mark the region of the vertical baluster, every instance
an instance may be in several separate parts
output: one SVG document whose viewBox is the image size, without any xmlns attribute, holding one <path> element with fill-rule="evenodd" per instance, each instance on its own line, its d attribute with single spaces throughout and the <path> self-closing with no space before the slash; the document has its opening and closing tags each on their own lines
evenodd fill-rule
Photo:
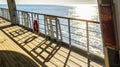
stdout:
<svg viewBox="0 0 120 67">
<path fill-rule="evenodd" d="M 4 13 L 3 10 L 2 8 L 2 10 L 2 18 Z"/>
<path fill-rule="evenodd" d="M 3 12 L 4 12 L 3 15 L 5 19 L 5 8 Z"/>
<path fill-rule="evenodd" d="M 71 30 L 70 23 L 70 19 L 68 19 L 68 25 L 69 37 L 69 46 L 71 49 Z"/>
<path fill-rule="evenodd" d="M 9 12 L 7 8 L 7 19 L 10 20 L 9 17 Z"/>
<path fill-rule="evenodd" d="M 25 18 L 25 11 L 23 14 L 23 26 L 25 26 L 25 21 L 26 23 Z"/>
<path fill-rule="evenodd" d="M 23 11 L 22 13 L 22 27 L 23 25 Z"/>
<path fill-rule="evenodd" d="M 26 26 L 29 30 L 29 23 L 28 18 L 29 20 L 28 13 L 29 12 L 26 12 Z"/>
<path fill-rule="evenodd" d="M 22 12 L 22 27 L 23 25 L 24 19 L 23 21 L 24 17 L 23 19 L 24 15 L 23 16 L 24 12 Z"/>
<path fill-rule="evenodd" d="M 8 17 L 10 21 L 10 14 L 8 9 Z"/>
<path fill-rule="evenodd" d="M 1 15 L 1 7 L 0 9 L 0 17 Z"/>
<path fill-rule="evenodd" d="M 32 30 L 32 13 L 30 13 L 30 27 Z"/>
<path fill-rule="evenodd" d="M 4 9 L 2 9 L 2 16 L 4 19 Z"/>
<path fill-rule="evenodd" d="M 7 20 L 8 18 L 8 8 L 7 10 Z"/>
<path fill-rule="evenodd" d="M 6 8 L 5 10 L 5 15 L 4 15 L 7 20 L 6 14 L 7 16 Z"/>
<path fill-rule="evenodd" d="M 19 23 L 21 26 L 22 21 L 21 17 L 22 19 L 22 12 L 21 11 L 19 12 L 20 18 L 20 23 Z"/>
<path fill-rule="evenodd" d="M 86 30 L 87 42 L 87 53 L 88 63 L 88 67 L 90 67 L 90 59 L 89 54 L 90 56 L 89 47 L 89 31 L 88 26 L 88 22 L 86 22 Z"/>
<path fill-rule="evenodd" d="M 4 9 L 2 7 L 2 16 L 4 19 Z"/>
<path fill-rule="evenodd" d="M 45 35 L 45 39 L 47 34 L 46 27 L 47 19 L 44 14 L 44 25 Z"/>
<path fill-rule="evenodd" d="M 17 17 L 16 15 L 17 19 L 16 23 L 19 24 L 19 22 L 18 11 L 16 11 L 17 15 Z M 8 12 L 6 13 L 8 14 Z M 8 16 L 9 15 L 7 15 L 7 16 Z"/>
<path fill-rule="evenodd" d="M 58 18 L 57 21 L 59 28 L 58 26 L 59 30 L 59 33 L 57 34 L 60 34 L 60 39 L 63 41 L 62 35 L 60 22 Z"/>
<path fill-rule="evenodd" d="M 25 12 L 24 15 L 24 19 L 25 27 L 27 28 L 28 23 L 27 22 L 27 12 Z"/>
<path fill-rule="evenodd" d="M 5 8 L 4 10 L 4 19 L 5 17 Z"/>
<path fill-rule="evenodd" d="M 56 31 L 56 32 L 57 42 L 59 38 L 58 28 L 57 17 L 55 19 Z"/>
<path fill-rule="evenodd" d="M 38 31 L 39 29 L 39 16 L 40 15 L 36 14 L 37 15 L 38 27 Z M 39 32 L 40 32 L 40 31 L 39 30 Z"/>
<path fill-rule="evenodd" d="M 6 16 L 6 9 L 4 10 L 5 14 L 4 17 L 5 15 L 5 19 L 7 19 Z"/>
<path fill-rule="evenodd" d="M 7 16 L 7 8 L 5 11 L 6 16 L 5 14 L 6 19 L 8 19 Z"/>
<path fill-rule="evenodd" d="M 49 16 L 50 22 L 50 35 L 51 37 L 55 37 L 54 34 L 53 29 L 53 25 L 52 27 L 53 21 L 51 20 L 54 20 L 50 17 Z"/>
<path fill-rule="evenodd" d="M 2 11 L 1 13 L 1 7 L 0 10 L 0 17 L 1 15 Z"/>
<path fill-rule="evenodd" d="M 31 25 L 30 20 L 30 16 L 28 12 L 27 14 L 27 18 L 28 22 L 27 20 L 28 24 L 28 28 L 30 29 L 30 23 Z"/>
<path fill-rule="evenodd" d="M 68 19 L 68 27 L 69 39 L 69 52 L 66 59 L 65 64 L 64 62 L 64 67 L 66 67 L 67 63 L 68 62 L 71 51 L 71 46 L 72 48 L 71 41 L 71 30 L 70 23 L 70 19 Z"/>
<path fill-rule="evenodd" d="M 31 13 L 32 19 L 32 24 L 31 22 L 32 28 L 33 31 L 33 21 L 34 23 L 33 17 L 33 13 Z"/>
<path fill-rule="evenodd" d="M 18 24 L 20 24 L 20 12 L 19 10 L 17 14 L 18 18 Z"/>
</svg>

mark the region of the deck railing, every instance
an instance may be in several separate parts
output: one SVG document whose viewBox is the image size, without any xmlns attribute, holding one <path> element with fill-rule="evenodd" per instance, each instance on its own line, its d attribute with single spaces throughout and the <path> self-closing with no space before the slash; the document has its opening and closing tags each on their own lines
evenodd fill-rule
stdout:
<svg viewBox="0 0 120 67">
<path fill-rule="evenodd" d="M 97 55 L 101 57 L 103 57 L 103 44 L 102 39 L 100 26 L 100 22 L 95 21 L 87 20 L 72 18 L 58 16 L 52 15 L 43 14 L 31 12 L 18 10 L 17 11 L 18 24 L 26 27 L 29 29 L 33 29 L 33 22 L 35 19 L 33 18 L 36 18 L 39 24 L 39 32 L 49 36 L 53 38 L 56 38 L 57 40 L 61 40 L 61 41 L 69 44 L 69 46 L 74 46 L 89 52 Z M 10 20 L 8 9 L 0 8 L 0 16 L 2 17 Z M 53 24 L 51 25 L 49 27 L 49 24 Z"/>
<path fill-rule="evenodd" d="M 4 8 L 0 8 L 0 16 L 6 19 L 10 20 L 9 11 L 8 9 Z"/>
</svg>

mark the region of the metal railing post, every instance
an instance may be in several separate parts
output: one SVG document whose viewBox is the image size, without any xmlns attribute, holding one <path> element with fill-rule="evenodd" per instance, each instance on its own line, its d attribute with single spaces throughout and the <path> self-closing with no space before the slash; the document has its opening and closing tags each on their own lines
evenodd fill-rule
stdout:
<svg viewBox="0 0 120 67">
<path fill-rule="evenodd" d="M 61 27 L 59 19 L 57 19 L 58 29 L 59 27 L 59 33 L 57 33 L 61 35 L 60 36 L 61 41 L 63 41 L 62 34 Z"/>
<path fill-rule="evenodd" d="M 70 19 L 68 19 L 68 25 L 69 37 L 69 52 L 67 56 L 66 60 L 64 64 L 64 67 L 66 67 L 67 63 L 68 62 L 71 51 L 71 46 L 72 48 L 71 41 L 71 30 L 70 23 Z"/>
<path fill-rule="evenodd" d="M 45 35 L 47 35 L 46 24 L 47 20 L 44 14 L 44 27 L 45 33 L 44 31 Z M 46 36 L 45 37 L 46 39 Z"/>
<path fill-rule="evenodd" d="M 69 46 L 71 49 L 71 30 L 70 23 L 70 19 L 68 19 L 68 25 L 69 37 Z"/>
<path fill-rule="evenodd" d="M 88 67 L 90 67 L 90 59 L 89 54 L 90 56 L 89 47 L 89 31 L 88 26 L 88 22 L 86 22 L 86 30 L 87 42 L 87 55 L 88 63 Z"/>
<path fill-rule="evenodd" d="M 56 30 L 56 32 L 57 42 L 59 39 L 58 27 L 57 18 L 55 18 Z"/>
</svg>

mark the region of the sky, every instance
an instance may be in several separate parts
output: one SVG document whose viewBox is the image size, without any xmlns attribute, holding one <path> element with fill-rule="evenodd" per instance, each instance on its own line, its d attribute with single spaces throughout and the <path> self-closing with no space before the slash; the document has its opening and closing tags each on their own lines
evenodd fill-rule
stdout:
<svg viewBox="0 0 120 67">
<path fill-rule="evenodd" d="M 97 2 L 97 0 L 15 0 L 17 4 L 96 4 Z M 6 4 L 7 2 L 7 0 L 0 0 L 0 4 Z"/>
</svg>

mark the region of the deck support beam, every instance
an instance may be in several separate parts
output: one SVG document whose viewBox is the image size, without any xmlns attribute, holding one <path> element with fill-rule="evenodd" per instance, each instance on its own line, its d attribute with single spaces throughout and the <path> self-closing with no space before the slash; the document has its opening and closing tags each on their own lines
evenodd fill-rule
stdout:
<svg viewBox="0 0 120 67">
<path fill-rule="evenodd" d="M 120 64 L 119 55 L 119 43 L 118 39 L 119 41 L 118 36 L 117 24 L 116 17 L 116 13 L 115 9 L 116 11 L 115 7 L 114 0 L 98 0 L 99 9 L 100 15 L 101 16 L 102 15 L 104 14 L 101 14 L 100 10 L 101 12 L 100 6 L 103 5 L 110 5 L 112 7 L 112 11 L 110 12 L 112 12 L 113 22 L 112 22 L 114 27 L 113 31 L 114 29 L 115 39 L 115 44 L 112 44 L 112 42 L 109 42 L 113 45 L 115 45 L 115 47 L 113 48 L 109 47 L 111 46 L 106 46 L 106 43 L 109 43 L 105 41 L 104 38 L 105 35 L 103 31 L 106 31 L 104 29 L 106 26 L 105 24 L 104 26 L 102 20 L 103 20 L 100 16 L 101 21 L 101 27 L 103 36 L 104 48 L 105 64 L 105 67 L 119 67 L 120 66 L 119 62 Z M 107 25 L 107 27 L 110 26 L 108 25 Z M 112 31 L 112 26 L 111 29 Z M 109 29 L 111 27 L 108 28 Z M 111 21 L 110 22 L 111 24 Z M 108 34 L 109 36 L 109 33 Z"/>
<path fill-rule="evenodd" d="M 10 19 L 13 24 L 16 24 L 17 22 L 17 16 L 16 7 L 15 0 L 7 0 L 9 12 L 10 14 Z"/>
</svg>

